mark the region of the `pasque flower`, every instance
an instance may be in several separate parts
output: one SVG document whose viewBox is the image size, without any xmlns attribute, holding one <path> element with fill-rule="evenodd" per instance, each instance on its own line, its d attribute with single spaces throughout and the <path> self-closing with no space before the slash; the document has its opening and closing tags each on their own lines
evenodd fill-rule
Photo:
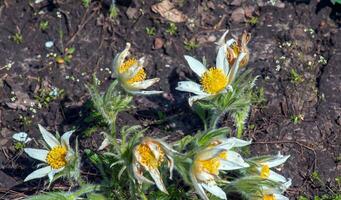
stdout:
<svg viewBox="0 0 341 200">
<path fill-rule="evenodd" d="M 244 168 L 249 167 L 249 164 L 244 161 L 240 154 L 236 152 L 231 150 L 232 148 L 245 146 L 250 144 L 252 141 L 246 141 L 235 138 L 223 138 L 214 140 L 205 148 L 196 154 L 194 158 L 190 173 L 191 179 L 194 187 L 201 198 L 205 200 L 208 200 L 208 198 L 204 190 L 204 189 L 216 196 L 222 199 L 226 199 L 226 195 L 224 191 L 217 185 L 216 181 L 219 180 L 219 171 L 224 170 L 235 170 Z"/>
<path fill-rule="evenodd" d="M 126 59 L 129 54 L 129 50 L 132 44 L 127 43 L 125 49 L 121 52 L 116 55 L 113 61 L 113 77 L 117 78 L 120 84 L 125 91 L 132 94 L 139 95 L 159 94 L 163 91 L 143 91 L 154 84 L 160 80 L 159 78 L 146 79 L 147 75 L 144 69 L 144 58 L 137 59 L 132 57 L 133 58 Z"/>
<path fill-rule="evenodd" d="M 259 173 L 259 176 L 262 178 L 270 180 L 277 182 L 284 183 L 288 181 L 285 177 L 271 170 L 270 168 L 276 167 L 284 163 L 290 156 L 291 155 L 284 156 L 279 153 L 277 155 L 272 157 L 269 159 L 262 161 L 260 161 L 256 164 L 258 165 L 257 169 Z"/>
<path fill-rule="evenodd" d="M 218 94 L 227 92 L 237 73 L 238 72 L 239 64 L 246 54 L 242 52 L 238 56 L 236 60 L 230 69 L 229 64 L 226 55 L 226 45 L 227 45 L 235 41 L 231 39 L 230 43 L 225 44 L 218 49 L 216 60 L 216 66 L 209 68 L 195 58 L 186 55 L 185 57 L 192 71 L 198 75 L 200 79 L 200 84 L 193 81 L 179 81 L 176 90 L 194 93 L 196 95 L 189 98 L 189 104 L 192 105 L 194 101 L 206 98 L 212 97 Z"/>
<path fill-rule="evenodd" d="M 44 140 L 48 144 L 48 149 L 44 149 L 24 148 L 24 151 L 31 157 L 38 160 L 42 161 L 45 167 L 38 169 L 27 176 L 24 181 L 28 181 L 34 179 L 40 178 L 45 176 L 49 177 L 50 182 L 52 181 L 55 174 L 61 172 L 67 166 L 69 162 L 74 156 L 74 152 L 70 146 L 69 139 L 74 131 L 69 131 L 65 133 L 61 136 L 60 140 L 54 136 L 43 127 L 39 124 L 38 126 Z"/>
<path fill-rule="evenodd" d="M 133 168 L 134 176 L 141 185 L 144 182 L 151 183 L 151 184 L 155 183 L 158 188 L 164 193 L 168 193 L 163 182 L 159 169 L 160 166 L 166 161 L 168 162 L 168 166 L 170 171 L 170 180 L 172 177 L 172 171 L 174 167 L 174 161 L 172 157 L 173 150 L 162 140 L 146 137 L 137 145 L 136 145 L 133 151 Z M 154 182 L 143 176 L 143 172 L 144 170 L 148 171 Z"/>
</svg>

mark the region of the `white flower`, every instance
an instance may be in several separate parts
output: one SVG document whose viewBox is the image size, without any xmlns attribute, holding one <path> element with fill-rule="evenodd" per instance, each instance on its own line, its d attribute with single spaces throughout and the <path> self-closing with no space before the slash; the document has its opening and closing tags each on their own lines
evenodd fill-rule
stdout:
<svg viewBox="0 0 341 200">
<path fill-rule="evenodd" d="M 224 191 L 217 185 L 216 180 L 218 177 L 220 170 L 233 170 L 245 168 L 249 166 L 237 152 L 229 150 L 234 147 L 240 147 L 248 145 L 252 142 L 250 141 L 245 141 L 235 138 L 231 138 L 227 139 L 220 139 L 214 140 L 204 149 L 196 154 L 192 165 L 190 174 L 193 185 L 200 197 L 205 200 L 208 200 L 208 198 L 204 190 L 204 189 L 216 196 L 222 199 L 226 199 L 226 195 Z"/>
<path fill-rule="evenodd" d="M 288 181 L 285 177 L 269 169 L 278 166 L 284 163 L 290 156 L 291 155 L 284 156 L 279 153 L 277 154 L 279 155 L 274 156 L 269 159 L 262 161 L 261 161 L 258 163 L 259 167 L 257 167 L 260 177 L 266 179 L 281 183 L 284 183 Z"/>
<path fill-rule="evenodd" d="M 115 77 L 119 80 L 120 84 L 125 91 L 132 94 L 139 95 L 144 95 L 157 94 L 164 93 L 161 91 L 141 91 L 146 89 L 154 84 L 160 80 L 159 78 L 147 79 L 146 81 L 146 73 L 144 70 L 144 57 L 138 60 L 134 58 L 126 59 L 127 55 L 128 56 L 131 45 L 130 43 L 127 43 L 125 49 L 120 53 L 116 55 L 113 61 L 113 77 Z"/>
<path fill-rule="evenodd" d="M 155 183 L 158 188 L 163 192 L 168 194 L 163 182 L 161 175 L 158 169 L 163 163 L 166 157 L 168 162 L 168 166 L 170 170 L 170 180 L 172 177 L 172 173 L 174 166 L 174 161 L 171 155 L 174 151 L 163 141 L 146 137 L 134 148 L 133 153 L 133 170 L 135 177 L 140 184 L 144 182 L 151 183 L 151 184 Z M 150 180 L 143 176 L 143 169 L 149 172 L 154 182 Z"/>
<path fill-rule="evenodd" d="M 230 69 L 227 59 L 226 52 L 227 46 L 231 45 L 235 41 L 232 39 L 218 49 L 216 60 L 216 66 L 208 69 L 204 64 L 192 57 L 186 55 L 185 57 L 192 71 L 196 73 L 200 78 L 200 84 L 192 81 L 179 81 L 176 90 L 194 93 L 196 95 L 189 98 L 189 104 L 192 105 L 194 101 L 210 97 L 220 93 L 226 93 L 231 86 L 230 86 L 234 79 L 238 71 L 239 65 L 241 61 L 244 57 L 246 53 L 240 53 Z"/>
<path fill-rule="evenodd" d="M 32 140 L 29 136 L 28 138 L 28 134 L 24 132 L 21 132 L 13 134 L 12 138 L 17 141 L 25 144 L 31 141 Z"/>
<path fill-rule="evenodd" d="M 60 141 L 43 127 L 39 124 L 38 126 L 44 140 L 48 146 L 48 150 L 44 149 L 24 148 L 24 151 L 31 157 L 38 160 L 43 161 L 46 166 L 35 171 L 30 174 L 26 177 L 24 181 L 28 181 L 34 179 L 40 178 L 45 176 L 49 177 L 50 182 L 52 181 L 55 174 L 62 171 L 68 163 L 70 159 L 74 156 L 74 152 L 71 148 L 69 142 L 70 137 L 74 131 L 69 131 L 65 133 L 61 136 Z"/>
</svg>

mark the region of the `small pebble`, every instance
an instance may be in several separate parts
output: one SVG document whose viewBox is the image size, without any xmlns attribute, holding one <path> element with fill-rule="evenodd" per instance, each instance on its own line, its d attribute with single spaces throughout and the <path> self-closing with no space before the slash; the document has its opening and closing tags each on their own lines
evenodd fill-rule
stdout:
<svg viewBox="0 0 341 200">
<path fill-rule="evenodd" d="M 45 43 L 45 47 L 48 48 L 54 47 L 52 46 L 54 45 L 53 41 L 49 41 Z"/>
</svg>

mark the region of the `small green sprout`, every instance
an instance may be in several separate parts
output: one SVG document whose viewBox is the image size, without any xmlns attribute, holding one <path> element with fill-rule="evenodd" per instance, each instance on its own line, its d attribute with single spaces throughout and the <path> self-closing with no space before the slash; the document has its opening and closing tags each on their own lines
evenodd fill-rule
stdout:
<svg viewBox="0 0 341 200">
<path fill-rule="evenodd" d="M 25 143 L 21 142 L 15 142 L 14 144 L 14 148 L 16 151 L 20 151 L 24 149 L 25 147 Z"/>
<path fill-rule="evenodd" d="M 341 4 L 341 0 L 332 0 L 330 1 L 334 4 L 339 3 L 337 4 Z"/>
<path fill-rule="evenodd" d="M 300 196 L 299 195 L 298 200 L 308 200 L 308 198 L 304 196 Z"/>
<path fill-rule="evenodd" d="M 114 2 L 113 2 L 111 6 L 110 5 L 109 15 L 111 19 L 113 19 L 117 17 L 118 15 L 118 9 Z"/>
<path fill-rule="evenodd" d="M 193 50 L 199 47 L 199 45 L 197 41 L 193 40 L 186 40 L 188 41 L 184 41 L 184 48 L 189 51 Z"/>
<path fill-rule="evenodd" d="M 321 180 L 320 175 L 317 171 L 314 171 L 311 175 L 312 180 L 315 182 L 319 183 L 323 185 L 323 181 Z"/>
<path fill-rule="evenodd" d="M 166 33 L 167 33 L 171 35 L 175 35 L 177 32 L 177 27 L 175 23 L 171 22 L 170 24 L 169 22 L 168 28 L 167 26 Z"/>
<path fill-rule="evenodd" d="M 291 121 L 295 124 L 299 124 L 300 122 L 304 120 L 304 115 L 302 114 L 297 114 L 299 115 L 294 115 L 291 117 Z"/>
<path fill-rule="evenodd" d="M 258 23 L 259 17 L 252 16 L 247 22 L 249 24 L 253 26 L 254 26 Z"/>
<path fill-rule="evenodd" d="M 24 116 L 20 115 L 19 118 L 20 125 L 21 124 L 25 126 L 28 126 L 32 124 L 32 119 L 30 117 L 26 116 Z"/>
<path fill-rule="evenodd" d="M 53 88 L 42 88 L 38 90 L 38 94 L 35 97 L 35 98 L 40 104 L 44 106 L 48 106 L 50 102 L 51 102 L 63 96 L 64 94 L 64 90 L 56 87 L 51 87 Z"/>
<path fill-rule="evenodd" d="M 82 5 L 86 8 L 88 8 L 90 6 L 91 0 L 82 0 Z"/>
<path fill-rule="evenodd" d="M 39 25 L 39 29 L 42 31 L 46 31 L 47 30 L 49 26 L 49 22 L 46 20 L 44 20 L 40 22 Z"/>
<path fill-rule="evenodd" d="M 322 56 L 320 54 L 318 62 L 319 63 L 323 65 L 326 65 L 327 64 L 327 60 Z"/>
<path fill-rule="evenodd" d="M 156 35 L 156 28 L 154 27 L 146 27 L 145 29 L 148 36 L 152 36 L 151 37 Z"/>
<path fill-rule="evenodd" d="M 23 41 L 23 37 L 20 32 L 19 32 L 15 33 L 15 34 L 11 36 L 12 41 L 16 43 L 17 44 L 21 44 Z"/>
<path fill-rule="evenodd" d="M 290 74 L 291 78 L 291 82 L 295 84 L 298 84 L 303 82 L 303 77 L 302 79 L 301 75 L 299 75 L 295 69 L 291 69 Z"/>
<path fill-rule="evenodd" d="M 70 63 L 74 53 L 77 50 L 73 47 L 69 48 L 66 48 L 64 51 L 64 56 L 57 56 L 55 59 L 55 61 L 59 64 L 64 64 L 66 61 L 66 63 Z"/>
</svg>

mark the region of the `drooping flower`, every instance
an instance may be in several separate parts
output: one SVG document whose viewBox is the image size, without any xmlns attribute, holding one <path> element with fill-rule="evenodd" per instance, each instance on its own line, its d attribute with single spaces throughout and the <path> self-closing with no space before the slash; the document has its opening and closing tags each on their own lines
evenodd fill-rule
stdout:
<svg viewBox="0 0 341 200">
<path fill-rule="evenodd" d="M 284 163 L 290 156 L 291 155 L 284 156 L 279 153 L 277 155 L 272 157 L 269 159 L 263 161 L 259 161 L 257 169 L 261 178 L 270 180 L 281 183 L 284 183 L 288 181 L 285 177 L 275 172 L 270 169 L 271 168 L 278 166 Z"/>
<path fill-rule="evenodd" d="M 132 57 L 133 58 L 125 59 L 129 55 L 129 51 L 131 44 L 127 42 L 125 49 L 120 53 L 116 55 L 113 61 L 113 77 L 117 78 L 120 84 L 125 91 L 132 94 L 137 95 L 142 95 L 159 94 L 163 91 L 143 91 L 154 84 L 160 80 L 159 78 L 146 79 L 147 75 L 144 69 L 144 58 L 137 59 Z"/>
<path fill-rule="evenodd" d="M 55 174 L 61 172 L 67 166 L 69 162 L 74 156 L 74 152 L 70 146 L 69 139 L 74 131 L 69 131 L 63 134 L 59 140 L 49 132 L 45 128 L 40 125 L 38 125 L 41 133 L 44 140 L 48 145 L 48 149 L 44 149 L 24 148 L 24 151 L 31 157 L 38 160 L 42 161 L 44 165 L 48 165 L 44 167 L 36 170 L 27 176 L 24 181 L 28 181 L 34 179 L 41 178 L 45 176 L 49 177 L 50 182 L 52 181 Z"/>
<path fill-rule="evenodd" d="M 223 50 L 225 50 L 225 54 L 228 62 L 231 66 L 232 65 L 237 61 L 237 59 L 241 53 L 245 53 L 245 54 L 244 58 L 240 61 L 240 65 L 239 65 L 241 68 L 247 65 L 249 61 L 250 54 L 247 45 L 249 42 L 251 38 L 251 34 L 244 31 L 239 38 L 235 38 L 235 40 L 231 39 L 226 41 L 225 43 L 226 37 L 226 36 L 229 31 L 227 30 L 218 41 L 217 44 L 219 47 L 223 47 Z"/>
<path fill-rule="evenodd" d="M 249 167 L 249 164 L 244 161 L 240 154 L 236 152 L 231 150 L 231 148 L 244 146 L 249 145 L 252 141 L 245 141 L 235 138 L 230 138 L 228 139 L 220 139 L 214 140 L 204 149 L 196 154 L 193 161 L 190 174 L 193 185 L 200 197 L 205 200 L 208 200 L 208 198 L 204 190 L 204 189 L 216 196 L 222 199 L 226 199 L 226 195 L 224 191 L 217 185 L 216 181 L 219 177 L 219 171 L 224 170 L 234 170 Z"/>
<path fill-rule="evenodd" d="M 226 45 L 232 44 L 235 40 L 231 40 L 219 48 L 216 59 L 216 66 L 208 69 L 205 65 L 196 59 L 190 56 L 185 56 L 190 68 L 200 77 L 200 84 L 193 81 L 179 81 L 176 90 L 194 93 L 196 95 L 189 98 L 189 104 L 192 105 L 194 101 L 211 97 L 221 93 L 226 93 L 230 87 L 238 71 L 239 65 L 242 60 L 246 54 L 244 53 L 240 53 L 230 69 L 229 64 L 226 55 Z"/>
<path fill-rule="evenodd" d="M 168 162 L 168 166 L 170 171 L 170 179 L 172 179 L 172 173 L 174 166 L 174 161 L 172 157 L 172 153 L 174 152 L 166 143 L 161 140 L 146 137 L 137 145 L 135 147 L 133 151 L 133 170 L 136 180 L 141 184 L 145 182 L 153 184 L 155 183 L 158 188 L 163 192 L 168 194 L 159 171 L 159 167 L 166 161 Z M 143 170 L 148 171 L 154 182 L 143 176 Z"/>
</svg>

